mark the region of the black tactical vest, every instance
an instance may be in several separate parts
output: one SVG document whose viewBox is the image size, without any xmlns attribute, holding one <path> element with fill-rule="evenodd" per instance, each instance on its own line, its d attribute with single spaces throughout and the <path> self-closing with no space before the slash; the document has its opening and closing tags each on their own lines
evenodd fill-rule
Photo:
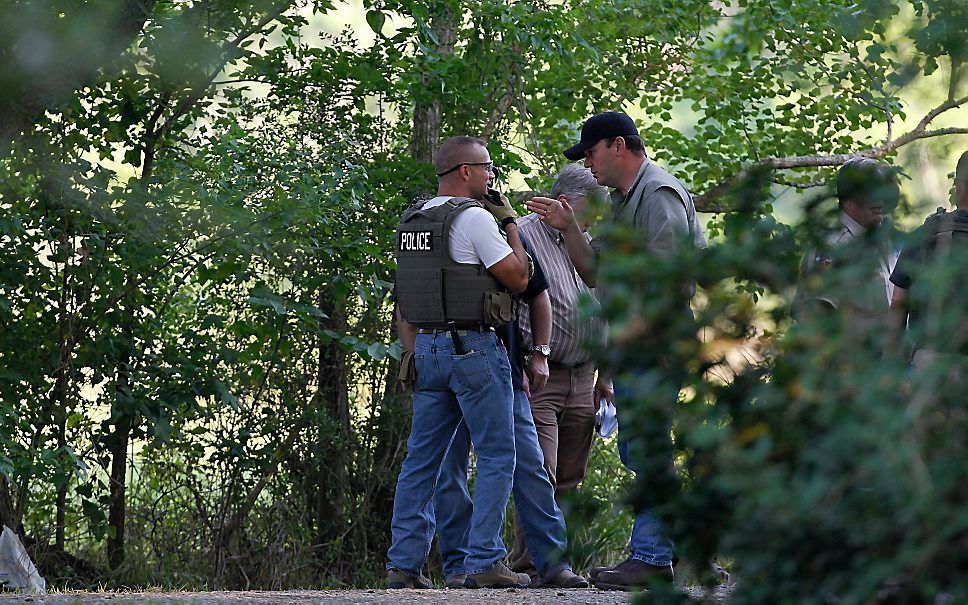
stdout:
<svg viewBox="0 0 968 605">
<path fill-rule="evenodd" d="M 936 261 L 946 263 L 949 268 L 961 267 L 962 271 L 956 271 L 946 278 L 943 294 L 932 290 L 933 295 L 940 297 L 941 304 L 935 306 L 946 309 L 950 313 L 960 313 L 964 315 L 964 299 L 962 294 L 965 262 L 968 257 L 968 223 L 958 220 L 954 212 L 947 212 L 943 207 L 926 219 L 924 225 L 928 238 L 925 244 L 926 258 L 922 259 L 929 264 Z M 961 321 L 953 332 L 938 333 L 930 330 L 921 335 L 919 346 L 925 348 L 948 352 L 955 352 L 968 356 L 968 324 Z M 927 308 L 923 301 L 917 302 L 911 301 L 917 312 L 926 314 L 938 311 Z"/>
<path fill-rule="evenodd" d="M 968 224 L 958 221 L 953 214 L 948 212 L 943 208 L 939 207 L 936 212 L 927 218 L 924 223 L 930 234 L 931 239 L 928 243 L 929 250 L 934 254 L 946 252 L 952 247 L 964 248 L 968 249 Z"/>
<path fill-rule="evenodd" d="M 511 294 L 480 264 L 473 265 L 454 262 L 450 257 L 449 240 L 452 223 L 461 212 L 473 206 L 481 207 L 478 202 L 469 198 L 454 197 L 440 205 L 424 210 L 427 200 L 418 201 L 405 212 L 397 229 L 397 257 L 396 294 L 401 315 L 406 321 L 419 328 L 446 328 L 452 321 L 457 328 L 476 328 L 483 324 L 494 326 L 502 325 L 512 319 Z"/>
</svg>

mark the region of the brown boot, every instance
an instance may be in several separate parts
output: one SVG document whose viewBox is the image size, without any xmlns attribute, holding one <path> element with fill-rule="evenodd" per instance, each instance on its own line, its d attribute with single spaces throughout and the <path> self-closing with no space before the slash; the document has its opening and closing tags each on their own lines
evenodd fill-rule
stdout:
<svg viewBox="0 0 968 605">
<path fill-rule="evenodd" d="M 388 587 L 391 589 L 402 589 L 406 588 L 421 589 L 428 589 L 432 588 L 432 584 L 430 580 L 421 574 L 416 578 L 396 569 L 392 569 L 388 571 Z"/>
<path fill-rule="evenodd" d="M 587 588 L 589 585 L 588 581 L 583 577 L 574 573 L 571 569 L 565 568 L 560 570 L 547 579 L 536 582 L 532 578 L 532 587 L 539 588 L 563 588 L 567 589 L 576 588 Z"/>
<path fill-rule="evenodd" d="M 530 585 L 531 579 L 529 575 L 521 573 L 512 572 L 503 562 L 500 562 L 491 569 L 487 571 L 475 574 L 469 574 L 465 582 L 465 587 L 469 588 L 510 587 L 515 587 L 524 588 Z"/>
<path fill-rule="evenodd" d="M 615 590 L 630 591 L 644 587 L 655 581 L 673 582 L 674 575 L 672 566 L 656 566 L 634 559 L 629 559 L 611 569 L 602 571 L 593 577 L 593 584 L 598 588 L 605 590 Z"/>
<path fill-rule="evenodd" d="M 464 574 L 454 574 L 445 578 L 445 587 L 452 589 L 461 588 L 465 588 L 465 583 L 467 576 Z"/>
</svg>

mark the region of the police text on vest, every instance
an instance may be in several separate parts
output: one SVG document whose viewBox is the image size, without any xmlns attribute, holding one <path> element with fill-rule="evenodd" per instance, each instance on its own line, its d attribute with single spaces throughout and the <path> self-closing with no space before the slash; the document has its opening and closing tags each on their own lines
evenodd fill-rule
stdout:
<svg viewBox="0 0 968 605">
<path fill-rule="evenodd" d="M 410 232 L 400 232 L 399 251 L 433 251 L 432 245 L 433 239 L 431 231 L 414 231 Z"/>
</svg>

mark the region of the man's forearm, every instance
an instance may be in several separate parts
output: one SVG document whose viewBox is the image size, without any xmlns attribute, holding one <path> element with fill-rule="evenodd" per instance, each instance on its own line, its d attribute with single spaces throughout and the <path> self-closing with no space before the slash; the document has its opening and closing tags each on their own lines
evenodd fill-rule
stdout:
<svg viewBox="0 0 968 605">
<path fill-rule="evenodd" d="M 908 313 L 907 294 L 906 290 L 896 286 L 894 290 L 888 316 L 888 328 L 885 340 L 885 347 L 889 352 L 897 348 L 901 342 L 907 326 Z"/>
<path fill-rule="evenodd" d="M 524 271 L 527 273 L 528 262 L 527 255 L 519 235 L 517 226 L 514 222 L 507 224 L 504 228 L 508 243 L 512 249 L 513 253 L 524 268 Z"/>
<path fill-rule="evenodd" d="M 549 296 L 547 291 L 543 291 L 529 303 L 529 313 L 532 336 L 532 344 L 537 345 L 550 344 L 550 339 L 552 327 L 552 310 Z"/>
<path fill-rule="evenodd" d="M 568 254 L 579 275 L 589 288 L 595 288 L 597 281 L 597 269 L 595 265 L 595 253 L 578 224 L 573 222 L 566 230 L 562 232 Z"/>
</svg>

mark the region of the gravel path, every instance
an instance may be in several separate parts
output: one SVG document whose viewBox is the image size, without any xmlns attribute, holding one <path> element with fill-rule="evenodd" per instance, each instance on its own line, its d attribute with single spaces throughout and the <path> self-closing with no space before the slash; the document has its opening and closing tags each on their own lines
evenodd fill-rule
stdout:
<svg viewBox="0 0 968 605">
<path fill-rule="evenodd" d="M 7 603 L 20 603 L 61 605 L 68 604 L 99 605 L 119 605 L 131 603 L 167 605 L 188 604 L 220 605 L 265 604 L 307 604 L 324 603 L 361 605 L 366 604 L 415 603 L 427 604 L 522 605 L 619 605 L 630 603 L 630 597 L 627 593 L 603 591 L 595 589 L 554 590 L 550 589 L 414 590 L 369 589 L 364 590 L 287 591 L 283 592 L 248 591 L 244 592 L 139 592 L 117 593 L 77 592 L 29 596 L 0 594 L 0 601 Z"/>
<path fill-rule="evenodd" d="M 403 590 L 373 589 L 300 591 L 230 591 L 184 592 L 155 591 L 141 592 L 59 592 L 42 595 L 22 595 L 0 592 L 0 603 L 67 605 L 71 604 L 92 605 L 124 605 L 132 603 L 166 605 L 194 604 L 203 605 L 241 605 L 256 604 L 279 605 L 287 604 L 306 605 L 321 603 L 353 605 L 415 603 L 426 604 L 490 605 L 626 605 L 631 602 L 631 593 L 589 589 L 557 589 Z M 732 588 L 724 585 L 709 591 L 693 587 L 684 588 L 685 592 L 699 603 L 726 603 Z"/>
</svg>

